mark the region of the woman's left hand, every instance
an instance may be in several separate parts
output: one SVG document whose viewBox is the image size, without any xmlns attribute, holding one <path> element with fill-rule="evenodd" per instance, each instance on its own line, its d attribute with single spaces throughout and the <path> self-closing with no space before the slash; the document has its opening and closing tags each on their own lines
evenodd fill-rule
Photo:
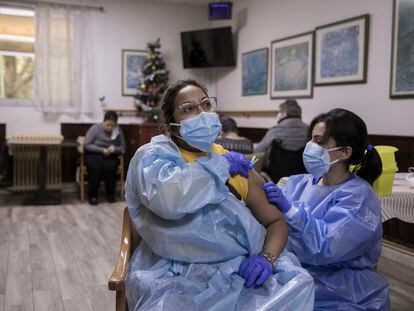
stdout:
<svg viewBox="0 0 414 311">
<path fill-rule="evenodd" d="M 247 178 L 248 178 L 249 174 L 247 170 L 252 169 L 253 166 L 251 162 L 245 157 L 240 153 L 239 153 L 231 151 L 227 153 L 222 156 L 228 161 L 230 165 L 229 172 L 231 176 L 233 176 L 237 174 L 240 174 Z"/>
<path fill-rule="evenodd" d="M 273 268 L 271 264 L 267 259 L 259 255 L 255 255 L 245 259 L 241 264 L 239 268 L 238 274 L 245 279 L 247 288 L 250 288 L 254 284 L 257 286 L 261 286 L 268 277 L 272 275 L 273 271 Z"/>
</svg>

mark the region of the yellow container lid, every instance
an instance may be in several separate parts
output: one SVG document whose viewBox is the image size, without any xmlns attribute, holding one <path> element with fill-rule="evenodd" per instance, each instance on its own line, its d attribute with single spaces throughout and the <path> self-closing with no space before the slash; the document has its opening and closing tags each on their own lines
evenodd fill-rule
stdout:
<svg viewBox="0 0 414 311">
<path fill-rule="evenodd" d="M 379 145 L 373 147 L 376 149 L 380 156 L 382 164 L 382 172 L 385 173 L 394 173 L 398 171 L 397 163 L 395 161 L 395 152 L 399 150 L 393 146 Z M 350 169 L 352 172 L 355 166 L 356 165 L 350 165 Z"/>
<path fill-rule="evenodd" d="M 383 172 L 388 171 L 392 171 L 397 172 L 398 168 L 395 161 L 395 152 L 399 150 L 396 147 L 392 146 L 379 145 L 374 147 L 376 149 L 380 156 L 382 163 Z"/>
<path fill-rule="evenodd" d="M 381 156 L 387 157 L 388 156 L 394 156 L 394 153 L 399 149 L 393 146 L 379 145 L 374 146 L 374 147 L 380 155 Z"/>
<path fill-rule="evenodd" d="M 389 195 L 392 193 L 392 189 L 395 173 L 399 170 L 395 161 L 395 152 L 399 150 L 396 147 L 392 146 L 378 145 L 380 146 L 375 146 L 375 148 L 379 154 L 382 162 L 382 173 L 376 181 L 374 182 L 373 187 L 375 191 L 378 196 Z"/>
<path fill-rule="evenodd" d="M 396 146 L 380 145 L 375 145 L 374 147 L 378 152 L 382 152 L 386 153 L 389 152 L 394 153 L 399 150 L 397 149 L 399 148 L 394 147 Z"/>
</svg>

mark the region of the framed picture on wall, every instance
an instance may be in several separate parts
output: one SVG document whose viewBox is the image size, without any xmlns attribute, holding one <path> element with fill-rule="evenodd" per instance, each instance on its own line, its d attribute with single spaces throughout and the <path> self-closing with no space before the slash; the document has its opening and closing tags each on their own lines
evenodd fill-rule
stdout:
<svg viewBox="0 0 414 311">
<path fill-rule="evenodd" d="M 394 0 L 393 15 L 392 47 L 391 68 L 390 93 L 390 98 L 414 98 L 414 42 L 413 38 L 414 26 L 414 1 L 410 0 Z"/>
<path fill-rule="evenodd" d="M 268 74 L 268 48 L 262 48 L 242 54 L 242 96 L 252 95 L 267 94 Z"/>
<path fill-rule="evenodd" d="M 272 41 L 271 46 L 271 90 L 270 95 L 273 99 L 294 97 L 295 98 L 311 98 L 313 94 L 313 32 L 309 32 L 290 37 Z"/>
<path fill-rule="evenodd" d="M 138 86 L 141 84 L 142 78 L 142 73 L 143 65 L 147 58 L 147 52 L 144 50 L 134 50 L 122 49 L 122 96 L 132 96 L 136 94 Z"/>
<path fill-rule="evenodd" d="M 315 33 L 315 85 L 321 86 L 326 85 L 361 83 L 366 83 L 367 79 L 367 65 L 369 32 L 369 14 L 360 16 L 322 26 L 316 28 Z"/>
</svg>

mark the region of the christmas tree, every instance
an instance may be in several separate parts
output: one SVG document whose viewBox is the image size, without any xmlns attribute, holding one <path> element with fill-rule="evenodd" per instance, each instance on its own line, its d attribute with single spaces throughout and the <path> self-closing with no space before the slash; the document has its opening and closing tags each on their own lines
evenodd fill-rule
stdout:
<svg viewBox="0 0 414 311">
<path fill-rule="evenodd" d="M 159 37 L 155 42 L 149 42 L 147 45 L 147 50 L 148 52 L 147 59 L 143 65 L 143 78 L 141 83 L 138 87 L 137 93 L 134 97 L 136 100 L 135 105 L 141 115 L 146 116 L 147 120 L 151 122 L 157 122 L 159 118 L 160 108 L 160 101 L 164 91 L 167 87 L 167 84 L 169 72 L 166 68 L 162 53 L 160 51 L 161 46 Z"/>
</svg>

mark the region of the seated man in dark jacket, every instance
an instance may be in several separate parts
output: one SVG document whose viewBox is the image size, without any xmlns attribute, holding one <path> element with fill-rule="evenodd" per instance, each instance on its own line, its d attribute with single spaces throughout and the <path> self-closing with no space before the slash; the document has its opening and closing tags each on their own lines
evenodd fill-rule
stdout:
<svg viewBox="0 0 414 311">
<path fill-rule="evenodd" d="M 277 142 L 281 148 L 290 151 L 297 151 L 304 147 L 309 139 L 308 138 L 308 125 L 302 121 L 302 111 L 295 99 L 289 99 L 279 105 L 279 112 L 277 116 L 277 125 L 268 130 L 263 138 L 255 148 L 255 152 L 266 152 L 267 161 L 266 166 L 268 169 L 270 165 L 269 160 L 270 151 L 273 141 Z"/>
<path fill-rule="evenodd" d="M 108 202 L 115 202 L 116 177 L 118 165 L 118 155 L 125 151 L 125 139 L 122 130 L 117 124 L 118 117 L 116 113 L 108 110 L 105 114 L 103 122 L 94 125 L 87 131 L 84 142 L 85 160 L 88 171 L 88 183 L 89 181 L 88 193 L 89 203 L 92 205 L 97 205 L 98 190 L 101 176 L 105 182 L 107 198 Z"/>
</svg>

